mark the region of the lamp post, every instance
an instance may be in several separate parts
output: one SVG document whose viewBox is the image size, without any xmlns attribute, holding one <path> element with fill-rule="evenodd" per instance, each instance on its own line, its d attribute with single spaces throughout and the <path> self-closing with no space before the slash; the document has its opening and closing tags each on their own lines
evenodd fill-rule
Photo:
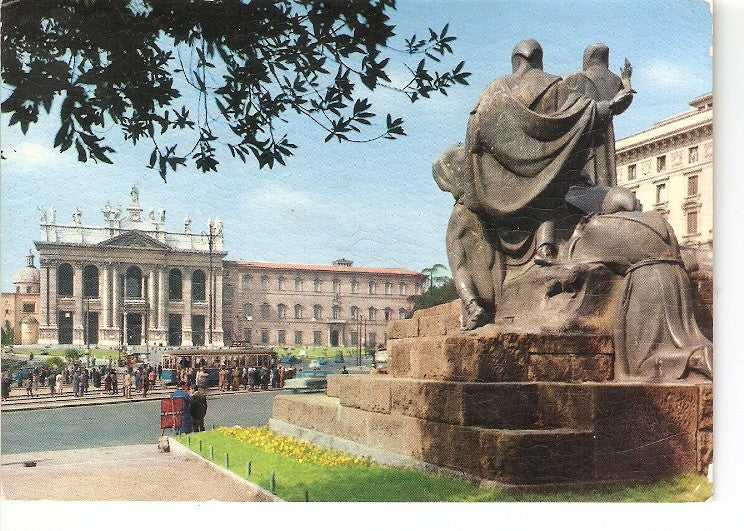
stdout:
<svg viewBox="0 0 744 531">
<path fill-rule="evenodd" d="M 209 260 L 209 278 L 208 325 L 208 330 L 209 344 L 213 345 L 213 336 L 215 305 L 214 299 L 215 293 L 214 278 L 213 255 L 216 240 L 222 235 L 222 222 L 218 219 L 214 220 L 210 218 L 208 221 L 208 233 L 202 232 L 202 235 L 207 237 Z"/>
</svg>

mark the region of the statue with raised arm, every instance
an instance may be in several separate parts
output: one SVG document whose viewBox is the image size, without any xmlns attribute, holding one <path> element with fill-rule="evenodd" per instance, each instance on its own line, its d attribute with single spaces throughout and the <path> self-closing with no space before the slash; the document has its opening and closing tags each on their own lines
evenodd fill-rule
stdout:
<svg viewBox="0 0 744 531">
<path fill-rule="evenodd" d="M 107 200 L 107 202 L 102 209 L 103 216 L 105 221 L 108 221 L 112 211 L 111 207 L 109 202 Z"/>
<path fill-rule="evenodd" d="M 138 205 L 139 203 L 138 199 L 139 197 L 139 193 L 137 188 L 135 184 L 133 186 L 130 193 L 131 199 L 133 205 Z"/>
<path fill-rule="evenodd" d="M 42 207 L 36 207 L 39 211 L 40 215 L 40 224 L 43 225 L 47 224 L 47 218 L 45 209 Z"/>
<path fill-rule="evenodd" d="M 81 225 L 81 220 L 82 212 L 78 209 L 80 208 L 76 208 L 72 215 L 73 221 L 75 225 Z"/>
<path fill-rule="evenodd" d="M 161 223 L 165 223 L 165 216 L 166 210 L 163 208 L 162 207 L 159 211 L 159 222 Z"/>
<path fill-rule="evenodd" d="M 565 80 L 570 89 L 596 101 L 610 100 L 621 92 L 631 90 L 631 96 L 615 107 L 614 114 L 619 114 L 625 111 L 632 101 L 632 92 L 631 83 L 632 67 L 627 59 L 619 77 L 609 69 L 609 49 L 604 43 L 589 45 L 585 50 L 583 60 L 583 70 L 567 76 Z M 591 182 L 597 185 L 608 186 L 617 186 L 615 154 L 615 138 L 612 119 L 607 124 L 602 138 L 598 138 L 597 144 L 591 148 L 591 152 L 585 168 Z"/>
</svg>

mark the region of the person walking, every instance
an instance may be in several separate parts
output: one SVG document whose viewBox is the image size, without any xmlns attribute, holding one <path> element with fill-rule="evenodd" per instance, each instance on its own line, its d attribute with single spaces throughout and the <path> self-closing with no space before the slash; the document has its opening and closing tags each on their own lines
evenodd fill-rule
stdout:
<svg viewBox="0 0 744 531">
<path fill-rule="evenodd" d="M 232 380 L 233 386 L 232 384 L 233 391 L 239 391 L 240 385 L 240 369 L 236 367 L 233 369 Z"/>
<path fill-rule="evenodd" d="M 154 390 L 157 376 L 155 369 L 151 367 L 149 367 L 148 374 L 147 376 L 148 378 L 150 392 Z"/>
<path fill-rule="evenodd" d="M 131 393 L 132 377 L 128 370 L 124 375 L 123 384 L 123 392 L 125 398 L 131 398 Z"/>
<path fill-rule="evenodd" d="M 115 369 L 111 369 L 111 376 L 112 394 L 117 395 L 118 395 L 118 376 Z"/>
<path fill-rule="evenodd" d="M 82 372 L 80 382 L 80 396 L 84 396 L 88 389 L 89 379 L 89 375 L 87 369 L 83 369 Z"/>
<path fill-rule="evenodd" d="M 32 397 L 35 395 L 33 394 L 34 386 L 33 381 L 35 376 L 33 370 L 32 370 L 30 371 L 29 372 L 29 377 L 26 384 L 26 396 L 28 397 Z"/>
<path fill-rule="evenodd" d="M 202 391 L 206 391 L 209 386 L 209 376 L 204 367 L 202 366 L 199 370 L 197 377 L 196 385 L 198 390 Z"/>
<path fill-rule="evenodd" d="M 62 373 L 58 373 L 55 378 L 56 382 L 56 393 L 60 395 L 63 391 L 63 384 L 64 378 Z"/>
<path fill-rule="evenodd" d="M 157 378 L 158 380 L 162 380 L 162 374 L 163 370 L 162 365 L 161 363 L 158 363 L 157 368 Z"/>
<path fill-rule="evenodd" d="M 224 367 L 220 367 L 218 374 L 218 384 L 220 392 L 225 390 L 225 376 L 226 372 Z"/>
<path fill-rule="evenodd" d="M 38 394 L 39 377 L 39 373 L 38 369 L 37 369 L 33 371 L 34 375 L 32 379 L 32 386 L 33 392 Z"/>
<path fill-rule="evenodd" d="M 141 383 L 141 375 L 139 369 L 135 370 L 133 375 L 134 377 L 134 382 L 135 392 L 139 394 Z"/>
<path fill-rule="evenodd" d="M 110 394 L 111 390 L 111 376 L 110 371 L 107 370 L 104 375 L 103 380 L 104 387 L 104 391 L 106 394 Z"/>
<path fill-rule="evenodd" d="M 148 375 L 143 374 L 140 379 L 141 379 L 141 385 L 143 398 L 147 396 L 147 393 L 149 389 L 149 380 L 147 376 Z"/>
<path fill-rule="evenodd" d="M 47 379 L 47 383 L 49 390 L 49 394 L 54 397 L 55 391 L 55 375 L 53 371 L 50 371 L 48 376 Z"/>
<path fill-rule="evenodd" d="M 79 371 L 74 371 L 72 374 L 72 387 L 73 395 L 76 397 L 80 396 L 79 395 L 79 386 L 80 382 L 79 377 Z"/>
<path fill-rule="evenodd" d="M 204 424 L 204 420 L 207 410 L 207 394 L 201 390 L 192 392 L 191 397 L 190 412 L 193 424 L 193 431 L 198 432 L 205 431 Z"/>
</svg>

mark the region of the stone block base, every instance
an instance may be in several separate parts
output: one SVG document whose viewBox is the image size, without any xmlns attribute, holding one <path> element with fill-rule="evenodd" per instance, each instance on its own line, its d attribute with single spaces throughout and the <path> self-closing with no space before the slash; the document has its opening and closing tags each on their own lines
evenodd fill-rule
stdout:
<svg viewBox="0 0 744 531">
<path fill-rule="evenodd" d="M 328 388 L 337 396 L 315 395 L 280 395 L 274 400 L 273 419 L 474 476 L 513 485 L 533 485 L 648 478 L 689 471 L 704 471 L 712 458 L 712 432 L 709 428 L 710 385 L 670 384 L 513 382 L 507 383 L 476 383 L 349 375 L 330 375 Z"/>
</svg>

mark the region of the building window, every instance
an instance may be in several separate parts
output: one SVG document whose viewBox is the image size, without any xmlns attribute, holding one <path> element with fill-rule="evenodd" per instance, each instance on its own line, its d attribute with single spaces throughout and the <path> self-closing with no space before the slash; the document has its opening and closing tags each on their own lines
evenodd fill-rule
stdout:
<svg viewBox="0 0 744 531">
<path fill-rule="evenodd" d="M 332 318 L 335 320 L 341 319 L 341 308 L 338 306 L 333 306 L 332 311 Z"/>
<path fill-rule="evenodd" d="M 351 345 L 354 346 L 358 346 L 359 344 L 359 336 L 358 332 L 354 331 L 353 330 L 350 334 Z"/>
<path fill-rule="evenodd" d="M 314 331 L 313 334 L 313 342 L 314 346 L 320 346 L 321 344 L 321 331 Z"/>
<path fill-rule="evenodd" d="M 169 300 L 175 301 L 182 300 L 182 288 L 183 284 L 182 279 L 182 272 L 178 269 L 174 268 L 170 270 L 168 276 L 168 294 Z"/>
<path fill-rule="evenodd" d="M 253 313 L 253 304 L 251 303 L 245 303 L 243 306 L 243 310 L 245 318 L 248 319 L 252 319 Z"/>
<path fill-rule="evenodd" d="M 284 291 L 285 287 L 285 278 L 282 276 L 281 275 L 278 279 L 278 290 L 280 291 Z"/>
<path fill-rule="evenodd" d="M 252 329 L 248 328 L 244 328 L 243 331 L 243 340 L 250 343 L 252 340 Z"/>
<path fill-rule="evenodd" d="M 698 194 L 698 175 L 692 175 L 688 177 L 687 190 L 687 196 L 694 196 Z"/>
<path fill-rule="evenodd" d="M 277 307 L 277 312 L 278 318 L 282 319 L 286 318 L 286 312 L 287 306 L 283 304 L 279 304 Z"/>
<path fill-rule="evenodd" d="M 355 294 L 359 292 L 359 283 L 356 279 L 352 279 L 351 282 L 351 293 Z"/>
<path fill-rule="evenodd" d="M 359 308 L 356 306 L 352 306 L 350 310 L 350 316 L 352 320 L 354 320 L 358 319 L 359 315 Z"/>
<path fill-rule="evenodd" d="M 131 299 L 138 299 L 142 298 L 142 273 L 139 267 L 135 266 L 132 266 L 127 269 L 125 277 L 125 297 Z"/>
<path fill-rule="evenodd" d="M 385 308 L 384 311 L 384 315 L 385 321 L 389 321 L 392 318 L 393 312 L 394 311 L 390 308 Z"/>
<path fill-rule="evenodd" d="M 62 263 L 58 269 L 58 279 L 57 283 L 58 295 L 62 297 L 73 297 L 73 279 L 74 275 L 72 266 L 68 263 Z"/>
<path fill-rule="evenodd" d="M 26 291 L 25 289 L 26 294 L 31 294 L 32 292 L 32 286 L 26 286 Z"/>
<path fill-rule="evenodd" d="M 368 347 L 373 348 L 376 346 L 376 333 L 374 332 L 369 332 L 369 336 Z"/>
<path fill-rule="evenodd" d="M 392 284 L 388 282 L 385 282 L 384 287 L 384 294 L 386 295 L 390 295 L 392 292 Z"/>
<path fill-rule="evenodd" d="M 299 278 L 299 277 L 295 279 L 295 291 L 299 292 L 303 291 L 303 282 L 302 278 Z"/>
<path fill-rule="evenodd" d="M 340 281 L 337 279 L 333 279 L 332 283 L 332 287 L 333 293 L 339 293 L 340 291 Z"/>
<path fill-rule="evenodd" d="M 404 308 L 400 308 L 399 311 L 399 319 L 406 319 L 407 317 L 407 310 Z"/>
<path fill-rule="evenodd" d="M 295 331 L 294 336 L 294 341 L 295 345 L 302 345 L 303 334 L 302 331 Z"/>
<path fill-rule="evenodd" d="M 260 307 L 261 318 L 264 319 L 268 319 L 270 315 L 270 308 L 269 304 L 265 303 L 263 303 Z"/>
<path fill-rule="evenodd" d="M 241 287 L 243 291 L 250 291 L 251 275 L 247 274 L 243 274 L 245 275 L 242 275 L 241 283 Z"/>
<path fill-rule="evenodd" d="M 374 294 L 376 290 L 376 286 L 374 281 L 369 281 L 368 286 L 368 294 Z"/>
<path fill-rule="evenodd" d="M 401 282 L 399 285 L 399 295 L 405 295 L 406 293 L 406 286 L 405 282 Z"/>
<path fill-rule="evenodd" d="M 415 284 L 414 287 L 414 294 L 418 296 L 419 294 L 420 296 L 421 286 L 420 284 L 419 284 Z"/>
<path fill-rule="evenodd" d="M 267 329 L 262 329 L 260 333 L 261 335 L 261 343 L 264 344 L 268 344 L 269 342 L 269 330 Z"/>
<path fill-rule="evenodd" d="M 313 318 L 316 319 L 321 319 L 322 313 L 322 306 L 317 304 L 313 306 Z"/>
<path fill-rule="evenodd" d="M 322 284 L 321 280 L 318 278 L 317 277 L 314 281 L 313 285 L 315 293 L 316 292 L 321 292 Z"/>
<path fill-rule="evenodd" d="M 301 305 L 297 303 L 294 307 L 294 318 L 297 319 L 301 319 L 303 316 L 303 309 Z"/>
<path fill-rule="evenodd" d="M 25 313 L 34 313 L 35 311 L 35 303 L 23 303 L 22 306 L 22 312 Z"/>
<path fill-rule="evenodd" d="M 657 157 L 656 161 L 657 171 L 658 173 L 666 171 L 666 155 L 662 155 L 662 156 Z"/>
<path fill-rule="evenodd" d="M 698 215 L 697 211 L 691 211 L 687 213 L 687 235 L 693 235 L 698 233 L 698 222 L 697 224 Z"/>
<path fill-rule="evenodd" d="M 368 319 L 372 321 L 376 320 L 377 309 L 373 307 L 370 307 L 368 310 Z"/>
<path fill-rule="evenodd" d="M 286 342 L 286 331 L 284 330 L 278 330 L 277 333 L 277 341 L 279 345 L 284 345 Z"/>
<path fill-rule="evenodd" d="M 667 202 L 666 184 L 662 183 L 656 185 L 656 203 L 659 204 Z"/>
<path fill-rule="evenodd" d="M 632 164 L 628 166 L 627 177 L 628 180 L 632 180 L 636 179 L 636 171 L 637 167 L 636 164 Z"/>
<path fill-rule="evenodd" d="M 697 163 L 698 161 L 698 148 L 699 147 L 695 146 L 694 147 L 690 147 L 688 151 L 688 163 Z"/>
<path fill-rule="evenodd" d="M 98 268 L 93 265 L 86 265 L 83 270 L 83 297 L 88 298 L 98 298 L 99 294 L 99 275 Z"/>
<path fill-rule="evenodd" d="M 264 291 L 268 291 L 269 287 L 269 281 L 268 276 L 265 275 L 261 277 L 261 289 Z"/>
<path fill-rule="evenodd" d="M 198 269 L 193 272 L 192 277 L 192 295 L 193 301 L 200 302 L 206 301 L 206 276 L 203 270 Z"/>
<path fill-rule="evenodd" d="M 232 305 L 233 293 L 233 288 L 230 286 L 223 285 L 223 306 L 230 306 Z"/>
</svg>

